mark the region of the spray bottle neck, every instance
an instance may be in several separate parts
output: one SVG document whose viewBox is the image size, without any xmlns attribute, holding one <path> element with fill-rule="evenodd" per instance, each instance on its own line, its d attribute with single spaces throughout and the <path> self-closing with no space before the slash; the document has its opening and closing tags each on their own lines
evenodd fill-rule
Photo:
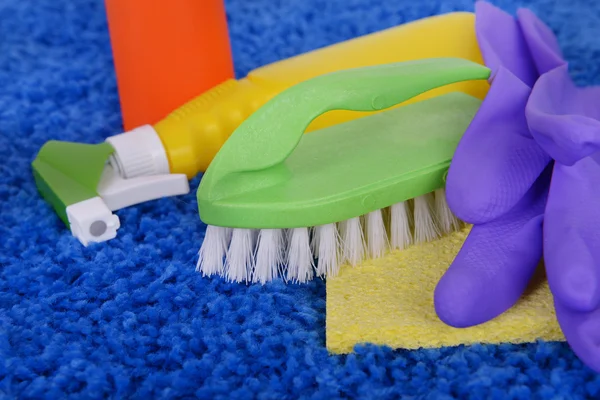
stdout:
<svg viewBox="0 0 600 400">
<path fill-rule="evenodd" d="M 234 80 L 228 80 L 206 92 L 182 106 L 158 123 L 154 127 L 164 146 L 172 173 L 181 173 L 186 174 L 190 180 L 199 173 L 204 172 L 216 154 L 235 129 L 250 115 L 270 99 L 277 91 L 245 78 L 238 81 Z"/>
</svg>

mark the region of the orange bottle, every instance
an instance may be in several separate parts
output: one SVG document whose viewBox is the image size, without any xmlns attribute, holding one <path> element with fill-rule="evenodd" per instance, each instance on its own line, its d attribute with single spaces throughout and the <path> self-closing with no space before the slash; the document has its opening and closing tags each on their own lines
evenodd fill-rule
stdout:
<svg viewBox="0 0 600 400">
<path fill-rule="evenodd" d="M 214 86 L 234 77 L 234 72 L 223 0 L 104 0 L 107 15 L 124 127 L 126 131 L 147 124 L 154 124 L 188 101 Z"/>
</svg>

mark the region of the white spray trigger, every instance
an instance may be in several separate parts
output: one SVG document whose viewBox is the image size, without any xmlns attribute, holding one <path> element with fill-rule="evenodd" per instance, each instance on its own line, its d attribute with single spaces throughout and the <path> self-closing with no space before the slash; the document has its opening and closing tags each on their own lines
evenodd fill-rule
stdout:
<svg viewBox="0 0 600 400">
<path fill-rule="evenodd" d="M 113 211 L 144 202 L 154 200 L 161 198 L 187 194 L 190 190 L 188 180 L 186 174 L 167 174 L 140 176 L 133 178 L 125 179 L 120 176 L 110 163 L 107 163 L 104 170 L 97 189 L 98 194 L 103 200 L 109 209 Z"/>
</svg>

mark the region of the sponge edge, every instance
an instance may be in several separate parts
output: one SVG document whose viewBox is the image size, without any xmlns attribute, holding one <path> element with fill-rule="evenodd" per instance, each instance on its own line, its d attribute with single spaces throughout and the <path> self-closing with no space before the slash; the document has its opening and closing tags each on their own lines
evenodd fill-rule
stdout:
<svg viewBox="0 0 600 400">
<path fill-rule="evenodd" d="M 526 293 L 514 307 L 502 315 L 484 324 L 468 328 L 454 328 L 446 325 L 438 319 L 434 309 L 433 296 L 435 286 L 460 249 L 468 234 L 469 227 L 438 240 L 390 253 L 384 258 L 368 261 L 354 267 L 344 266 L 337 277 L 327 279 L 327 293 L 326 338 L 328 350 L 332 353 L 343 354 L 352 352 L 355 345 L 367 343 L 405 349 L 431 348 L 478 343 L 524 343 L 538 340 L 553 341 L 565 341 L 564 336 L 556 320 L 551 293 L 543 276 L 536 276 Z"/>
</svg>

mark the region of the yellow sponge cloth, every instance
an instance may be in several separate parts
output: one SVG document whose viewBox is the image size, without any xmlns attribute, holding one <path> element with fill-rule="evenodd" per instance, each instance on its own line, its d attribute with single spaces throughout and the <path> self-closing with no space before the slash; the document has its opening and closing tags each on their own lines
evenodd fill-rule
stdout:
<svg viewBox="0 0 600 400">
<path fill-rule="evenodd" d="M 537 276 L 523 298 L 509 311 L 493 320 L 479 326 L 461 329 L 449 327 L 439 320 L 434 310 L 433 295 L 435 286 L 458 252 L 468 233 L 466 229 L 434 242 L 412 247 L 402 251 L 396 251 L 383 258 L 369 261 L 354 267 L 344 266 L 338 276 L 327 280 L 326 329 L 327 349 L 333 353 L 350 353 L 356 344 L 369 343 L 407 349 L 428 348 L 476 343 L 516 343 L 531 342 L 541 339 L 548 341 L 563 341 L 564 337 L 556 320 L 552 299 L 547 283 L 543 277 Z"/>
</svg>

